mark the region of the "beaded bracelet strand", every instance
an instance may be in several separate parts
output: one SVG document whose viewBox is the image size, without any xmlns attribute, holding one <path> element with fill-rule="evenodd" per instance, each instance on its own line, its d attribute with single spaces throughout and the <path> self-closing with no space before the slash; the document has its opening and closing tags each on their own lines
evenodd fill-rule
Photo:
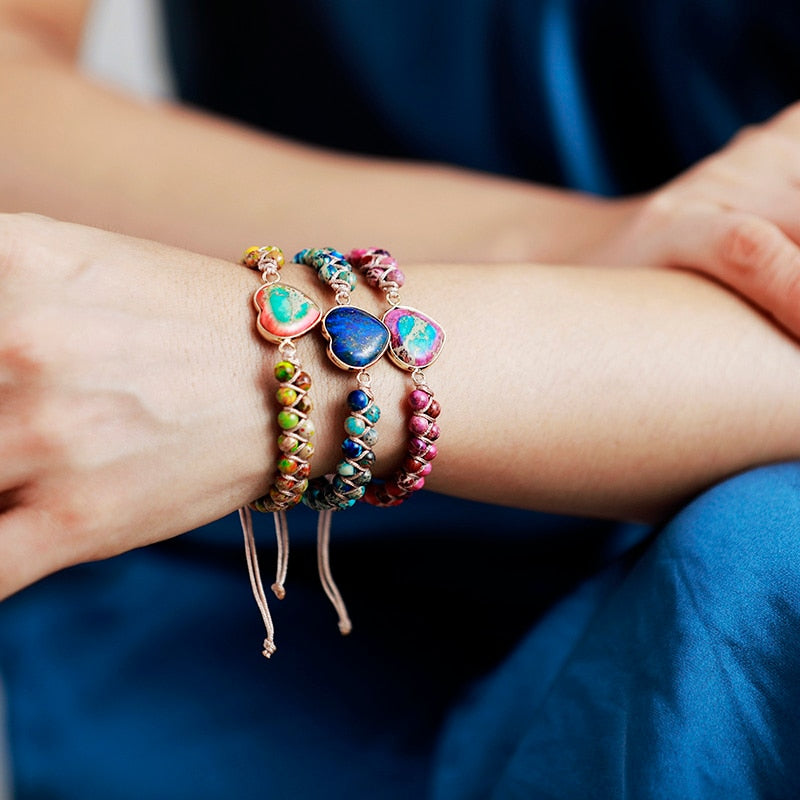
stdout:
<svg viewBox="0 0 800 800">
<path fill-rule="evenodd" d="M 294 261 L 314 268 L 319 279 L 334 289 L 336 304 L 325 313 L 322 322 L 322 332 L 328 343 L 327 350 L 329 358 L 341 369 L 356 373 L 357 388 L 349 393 L 347 398 L 348 414 L 344 425 L 347 436 L 342 444 L 343 458 L 337 466 L 335 475 L 312 480 L 302 500 L 307 506 L 320 512 L 318 523 L 318 563 L 322 585 L 339 615 L 339 626 L 342 633 L 349 633 L 352 627 L 340 594 L 330 574 L 329 556 L 330 516 L 332 511 L 349 508 L 363 497 L 367 484 L 372 480 L 371 468 L 374 462 L 373 447 L 377 440 L 377 431 L 374 427 L 380 416 L 380 409 L 374 401 L 369 374 L 366 370 L 381 358 L 389 346 L 389 331 L 377 317 L 351 305 L 351 293 L 356 284 L 356 277 L 350 265 L 342 254 L 330 248 L 303 249 L 294 256 Z"/>
<path fill-rule="evenodd" d="M 263 512 L 273 512 L 278 547 L 277 572 L 272 591 L 281 600 L 285 595 L 284 583 L 288 567 L 289 540 L 285 512 L 299 502 L 307 488 L 313 446 L 314 426 L 308 416 L 313 407 L 308 394 L 312 382 L 299 361 L 294 340 L 314 328 L 321 319 L 321 310 L 312 299 L 296 288 L 280 282 L 280 270 L 284 264 L 283 252 L 275 246 L 250 247 L 241 259 L 242 264 L 261 273 L 262 285 L 253 293 L 253 302 L 257 312 L 256 327 L 263 338 L 278 345 L 280 357 L 273 370 L 279 385 L 275 395 L 280 407 L 277 417 L 279 431 L 278 446 L 281 453 L 277 466 L 277 473 L 268 492 L 240 511 L 249 575 L 254 596 L 261 612 L 267 634 L 262 655 L 268 658 L 275 652 L 274 628 L 261 581 L 256 552 L 250 508 Z"/>
<path fill-rule="evenodd" d="M 438 452 L 436 442 L 441 434 L 437 421 L 441 408 L 427 384 L 423 371 L 433 363 L 439 355 L 445 340 L 445 331 L 435 320 L 414 308 L 400 305 L 399 289 L 404 285 L 405 277 L 392 256 L 384 249 L 357 249 L 347 255 L 348 262 L 362 273 L 370 286 L 383 292 L 390 307 L 384 314 L 382 320 L 390 334 L 389 354 L 392 361 L 402 369 L 411 373 L 412 388 L 407 401 L 412 413 L 408 425 L 411 434 L 402 466 L 385 482 L 371 481 L 366 488 L 363 498 L 369 504 L 385 507 L 398 505 L 412 493 L 423 488 L 426 478 L 432 470 L 432 462 Z"/>
</svg>

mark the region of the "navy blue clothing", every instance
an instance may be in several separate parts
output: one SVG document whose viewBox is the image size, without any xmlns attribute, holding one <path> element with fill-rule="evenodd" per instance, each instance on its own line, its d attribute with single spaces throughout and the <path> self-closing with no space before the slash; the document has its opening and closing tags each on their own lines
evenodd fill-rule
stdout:
<svg viewBox="0 0 800 800">
<path fill-rule="evenodd" d="M 391 511 L 361 507 L 335 516 L 331 559 L 356 627 L 342 640 L 314 572 L 313 515 L 302 508 L 291 514 L 293 548 L 286 600 L 273 604 L 279 650 L 269 663 L 260 656 L 261 623 L 249 592 L 237 521 L 233 517 L 165 544 L 55 575 L 0 605 L 0 663 L 7 685 L 17 798 L 349 798 L 433 798 L 797 797 L 797 646 L 800 558 L 793 536 L 800 518 L 800 469 L 790 465 L 744 475 L 699 498 L 662 531 L 553 517 L 423 495 Z M 720 145 L 741 125 L 765 118 L 797 95 L 800 9 L 796 3 L 666 2 L 324 0 L 272 3 L 167 0 L 164 4 L 178 87 L 187 101 L 298 139 L 353 151 L 440 161 L 604 193 L 636 191 L 657 184 Z M 272 553 L 269 520 L 259 520 L 263 565 Z"/>
<path fill-rule="evenodd" d="M 243 0 L 165 0 L 174 69 L 180 93 L 189 102 L 301 140 L 364 153 L 434 160 L 597 192 L 636 192 L 658 185 L 723 144 L 739 127 L 764 119 L 798 97 L 800 6 L 793 0 L 651 0 L 385 0 L 296 0 L 288 4 Z"/>
</svg>

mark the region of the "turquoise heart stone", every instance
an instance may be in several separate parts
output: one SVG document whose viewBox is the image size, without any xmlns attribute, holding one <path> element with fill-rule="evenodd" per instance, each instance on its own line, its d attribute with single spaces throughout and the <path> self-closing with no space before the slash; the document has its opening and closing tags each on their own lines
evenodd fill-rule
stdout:
<svg viewBox="0 0 800 800">
<path fill-rule="evenodd" d="M 279 283 L 260 287 L 254 294 L 254 303 L 259 312 L 257 319 L 257 326 L 260 333 L 269 340 L 275 342 L 299 336 L 313 328 L 321 318 L 321 311 L 314 301 L 298 289 L 288 285 Z"/>
<path fill-rule="evenodd" d="M 402 367 L 410 370 L 426 368 L 438 357 L 445 340 L 445 333 L 441 326 L 430 317 L 416 309 L 398 306 L 391 309 L 384 314 L 383 321 L 390 333 L 390 354 L 393 360 Z"/>
<path fill-rule="evenodd" d="M 329 341 L 328 354 L 337 365 L 347 370 L 358 370 L 367 368 L 379 360 L 388 347 L 390 337 L 387 328 L 377 317 L 363 310 L 349 306 L 337 306 L 328 311 L 323 320 L 323 333 Z"/>
</svg>

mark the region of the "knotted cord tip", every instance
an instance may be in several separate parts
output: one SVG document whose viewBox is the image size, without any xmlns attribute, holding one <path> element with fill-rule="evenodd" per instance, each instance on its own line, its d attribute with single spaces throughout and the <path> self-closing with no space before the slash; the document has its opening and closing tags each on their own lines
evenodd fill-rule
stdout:
<svg viewBox="0 0 800 800">
<path fill-rule="evenodd" d="M 273 593 L 277 599 L 282 600 L 285 598 L 286 593 L 285 589 L 283 585 L 276 582 L 272 584 L 271 589 Z"/>
<path fill-rule="evenodd" d="M 341 635 L 345 636 L 350 634 L 352 630 L 352 625 L 349 619 L 343 619 L 338 622 L 338 625 Z"/>
<path fill-rule="evenodd" d="M 272 640 L 268 638 L 264 640 L 262 654 L 265 658 L 269 659 L 277 650 L 276 646 Z"/>
</svg>

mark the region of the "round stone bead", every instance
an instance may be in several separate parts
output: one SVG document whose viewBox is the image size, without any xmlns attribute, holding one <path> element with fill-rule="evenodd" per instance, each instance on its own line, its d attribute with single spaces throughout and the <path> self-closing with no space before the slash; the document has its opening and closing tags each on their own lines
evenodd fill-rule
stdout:
<svg viewBox="0 0 800 800">
<path fill-rule="evenodd" d="M 310 442 L 306 442 L 296 449 L 296 456 L 301 459 L 306 460 L 310 459 L 313 455 L 314 451 L 314 445 Z"/>
<path fill-rule="evenodd" d="M 337 473 L 343 477 L 350 478 L 354 476 L 357 472 L 356 467 L 351 463 L 347 461 L 343 461 L 338 464 L 337 469 Z"/>
<path fill-rule="evenodd" d="M 358 486 L 366 486 L 372 479 L 372 474 L 370 470 L 365 470 L 359 473 L 352 478 L 353 483 Z"/>
<path fill-rule="evenodd" d="M 402 287 L 405 282 L 405 276 L 403 272 L 399 269 L 393 269 L 389 271 L 384 279 L 385 281 L 389 281 L 395 283 L 398 287 Z"/>
<path fill-rule="evenodd" d="M 427 461 L 431 461 L 435 459 L 438 454 L 438 447 L 434 444 L 430 444 L 427 451 L 424 455 L 424 457 Z"/>
<path fill-rule="evenodd" d="M 278 489 L 277 486 L 272 486 L 269 491 L 269 496 L 271 500 L 275 503 L 279 505 L 284 505 L 289 499 L 290 495 L 288 495 Z"/>
<path fill-rule="evenodd" d="M 281 382 L 286 382 L 292 379 L 296 372 L 296 368 L 295 365 L 288 361 L 284 360 L 275 364 L 274 373 L 276 379 Z"/>
<path fill-rule="evenodd" d="M 430 445 L 422 439 L 414 436 L 409 442 L 408 447 L 408 451 L 410 455 L 415 456 L 425 457 Z"/>
<path fill-rule="evenodd" d="M 423 467 L 428 466 L 428 462 L 426 462 L 420 458 L 416 457 L 408 456 L 404 459 L 403 466 L 404 470 L 410 473 L 420 473 Z"/>
<path fill-rule="evenodd" d="M 293 382 L 295 386 L 302 390 L 307 391 L 311 386 L 311 379 L 307 372 L 301 371 L 297 375 Z"/>
<path fill-rule="evenodd" d="M 388 480 L 384 487 L 387 494 L 392 497 L 398 498 L 403 496 L 408 493 L 394 482 Z"/>
<path fill-rule="evenodd" d="M 374 425 L 380 418 L 380 409 L 376 404 L 372 404 L 363 411 L 364 415 L 369 422 Z"/>
<path fill-rule="evenodd" d="M 281 451 L 285 453 L 293 453 L 297 451 L 300 446 L 299 440 L 294 436 L 287 434 L 281 434 L 278 438 L 278 446 Z"/>
<path fill-rule="evenodd" d="M 283 410 L 278 413 L 277 419 L 279 427 L 285 430 L 289 430 L 293 429 L 297 426 L 301 419 L 298 414 L 292 411 Z"/>
<path fill-rule="evenodd" d="M 319 269 L 318 274 L 320 280 L 326 283 L 332 282 L 339 271 L 338 266 L 329 263 L 324 265 Z"/>
<path fill-rule="evenodd" d="M 279 459 L 277 467 L 279 472 L 285 475 L 291 475 L 297 472 L 299 463 L 293 459 L 287 457 Z"/>
<path fill-rule="evenodd" d="M 365 449 L 362 454 L 357 460 L 360 465 L 364 467 L 374 464 L 376 457 L 374 451 L 367 449 Z"/>
<path fill-rule="evenodd" d="M 426 435 L 428 439 L 433 440 L 437 440 L 440 436 L 440 430 L 439 426 L 435 423 L 433 423 L 428 431 Z"/>
<path fill-rule="evenodd" d="M 420 414 L 413 414 L 410 420 L 408 427 L 411 432 L 418 435 L 423 435 L 427 432 L 431 424 L 428 419 Z"/>
<path fill-rule="evenodd" d="M 348 407 L 352 410 L 357 411 L 361 411 L 367 408 L 370 403 L 369 395 L 364 391 L 360 389 L 352 390 L 348 395 L 347 400 Z"/>
<path fill-rule="evenodd" d="M 306 479 L 310 474 L 311 465 L 307 462 L 305 462 L 298 464 L 297 468 L 294 473 L 294 476 L 299 479 Z"/>
<path fill-rule="evenodd" d="M 346 458 L 358 459 L 365 450 L 364 445 L 360 442 L 351 438 L 343 440 L 342 446 L 342 450 Z"/>
<path fill-rule="evenodd" d="M 440 405 L 438 401 L 434 399 L 432 399 L 426 411 L 429 416 L 433 418 L 437 418 L 440 415 L 441 409 Z"/>
<path fill-rule="evenodd" d="M 274 483 L 274 488 L 275 488 L 282 492 L 291 491 L 296 484 L 296 482 L 292 476 L 283 472 L 276 479 Z"/>
<path fill-rule="evenodd" d="M 300 437 L 304 439 L 309 440 L 315 435 L 315 427 L 313 422 L 309 419 L 304 419 L 298 424 L 294 432 Z"/>
<path fill-rule="evenodd" d="M 313 409 L 313 404 L 309 396 L 307 394 L 299 397 L 295 403 L 293 407 L 302 413 L 307 414 Z"/>
<path fill-rule="evenodd" d="M 369 447 L 373 447 L 377 443 L 378 439 L 378 431 L 374 428 L 367 428 L 361 436 L 362 441 Z"/>
<path fill-rule="evenodd" d="M 417 474 L 422 477 L 429 475 L 432 471 L 432 465 L 430 462 L 426 462 L 418 472 L 417 470 Z"/>
<path fill-rule="evenodd" d="M 358 417 L 350 416 L 346 418 L 344 426 L 345 430 L 350 436 L 359 437 L 365 432 L 367 427 L 365 421 Z"/>
<path fill-rule="evenodd" d="M 419 389 L 416 389 L 409 394 L 408 402 L 412 409 L 419 411 L 425 410 L 431 400 L 431 395 L 423 390 Z"/>
<path fill-rule="evenodd" d="M 279 404 L 286 406 L 291 406 L 297 401 L 298 395 L 296 390 L 287 386 L 281 386 L 276 391 L 276 398 Z"/>
</svg>

